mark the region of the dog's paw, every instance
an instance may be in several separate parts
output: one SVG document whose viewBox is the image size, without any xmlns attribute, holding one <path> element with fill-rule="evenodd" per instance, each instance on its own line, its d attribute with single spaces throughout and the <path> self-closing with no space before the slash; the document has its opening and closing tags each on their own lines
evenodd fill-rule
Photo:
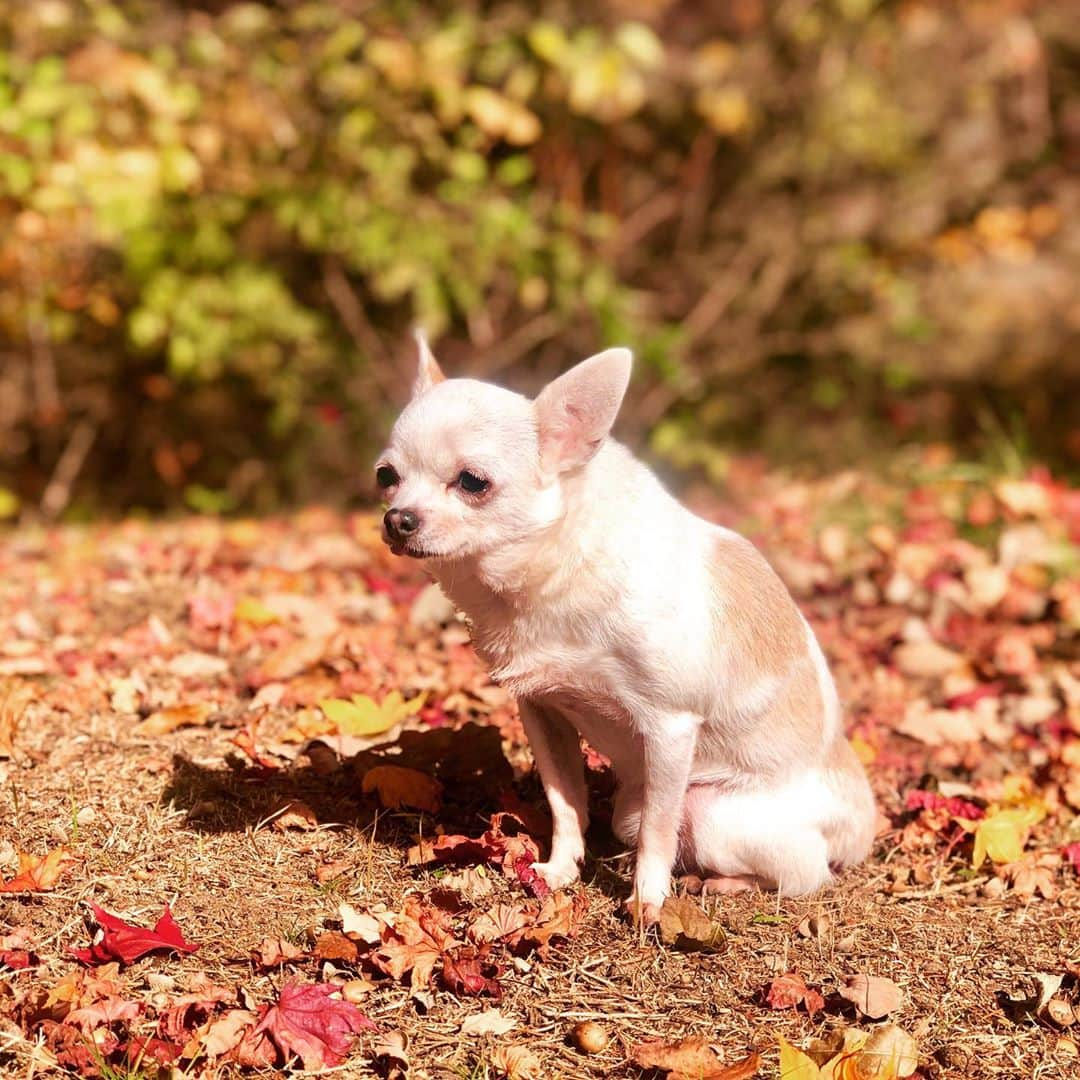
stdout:
<svg viewBox="0 0 1080 1080">
<path fill-rule="evenodd" d="M 636 895 L 632 895 L 623 903 L 623 911 L 627 918 L 636 926 L 645 929 L 652 927 L 659 923 L 662 903 L 640 902 Z"/>
<path fill-rule="evenodd" d="M 564 862 L 549 861 L 532 863 L 531 868 L 540 875 L 548 886 L 554 891 L 562 888 L 579 879 L 580 875 L 579 867 L 576 861 Z"/>
</svg>

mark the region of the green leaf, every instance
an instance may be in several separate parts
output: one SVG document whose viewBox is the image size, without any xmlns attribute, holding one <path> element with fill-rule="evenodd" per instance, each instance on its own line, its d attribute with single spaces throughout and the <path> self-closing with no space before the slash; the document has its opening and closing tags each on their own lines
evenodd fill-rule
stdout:
<svg viewBox="0 0 1080 1080">
<path fill-rule="evenodd" d="M 13 518 L 19 513 L 20 507 L 20 501 L 17 495 L 10 490 L 4 487 L 0 487 L 0 520 Z"/>
<path fill-rule="evenodd" d="M 992 809 L 975 827 L 972 865 L 977 868 L 982 865 L 988 855 L 994 863 L 1011 863 L 1021 859 L 1030 828 L 1039 822 L 1045 815 L 1045 809 L 1040 803 L 1032 802 L 1026 805 L 1000 809 Z"/>
<path fill-rule="evenodd" d="M 325 699 L 319 702 L 319 706 L 330 721 L 337 725 L 339 733 L 360 737 L 380 734 L 389 730 L 408 717 L 420 711 L 426 699 L 425 693 L 406 701 L 397 690 L 390 692 L 379 705 L 371 697 L 361 694 L 353 695 L 352 700 L 338 699 Z"/>
<path fill-rule="evenodd" d="M 237 620 L 260 626 L 280 621 L 280 616 L 256 598 L 250 597 L 245 597 L 238 602 L 235 608 L 234 616 Z"/>
</svg>

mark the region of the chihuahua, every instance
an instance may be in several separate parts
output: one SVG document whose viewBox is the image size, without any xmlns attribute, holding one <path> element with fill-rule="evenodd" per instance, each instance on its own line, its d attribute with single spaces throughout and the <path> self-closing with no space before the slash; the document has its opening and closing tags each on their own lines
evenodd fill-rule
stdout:
<svg viewBox="0 0 1080 1080">
<path fill-rule="evenodd" d="M 445 378 L 422 335 L 418 335 L 419 363 L 411 400 L 394 425 L 389 447 L 378 461 L 375 478 L 387 501 L 383 537 L 394 553 L 421 559 L 471 625 L 475 647 L 496 680 L 514 694 L 554 819 L 550 857 L 534 867 L 554 890 L 578 879 L 588 812 L 580 738 L 610 759 L 618 783 L 613 822 L 615 833 L 637 853 L 630 911 L 644 924 L 656 922 L 676 867 L 707 892 L 730 892 L 758 886 L 797 896 L 829 884 L 834 871 L 864 860 L 871 848 L 876 814 L 869 783 L 843 731 L 837 693 L 821 648 L 785 586 L 751 542 L 688 511 L 610 433 L 629 382 L 632 354 L 616 347 L 585 360 L 546 386 L 535 401 L 479 380 Z"/>
</svg>

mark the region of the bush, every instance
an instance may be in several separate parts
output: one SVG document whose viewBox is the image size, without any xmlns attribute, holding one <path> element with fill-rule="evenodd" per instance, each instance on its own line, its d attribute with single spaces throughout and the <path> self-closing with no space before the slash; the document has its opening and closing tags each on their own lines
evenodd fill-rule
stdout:
<svg viewBox="0 0 1080 1080">
<path fill-rule="evenodd" d="M 57 507 L 77 475 L 83 503 L 156 506 L 184 499 L 201 507 L 266 506 L 279 497 L 355 489 L 399 395 L 414 322 L 440 337 L 451 370 L 505 375 L 525 389 L 606 342 L 636 347 L 642 384 L 630 428 L 654 428 L 654 447 L 683 464 L 722 465 L 716 437 L 776 444 L 815 419 L 850 413 L 956 434 L 978 421 L 973 401 L 1008 402 L 1053 451 L 1064 447 L 1061 402 L 1079 380 L 1075 287 L 1080 251 L 1075 165 L 1080 158 L 1079 25 L 1059 3 L 951 5 L 840 0 L 825 5 L 733 3 L 721 19 L 706 5 L 640 0 L 563 4 L 409 2 L 361 9 L 343 0 L 276 5 L 41 1 L 0 11 L 0 468 L 24 497 L 37 500 L 52 476 Z"/>
</svg>

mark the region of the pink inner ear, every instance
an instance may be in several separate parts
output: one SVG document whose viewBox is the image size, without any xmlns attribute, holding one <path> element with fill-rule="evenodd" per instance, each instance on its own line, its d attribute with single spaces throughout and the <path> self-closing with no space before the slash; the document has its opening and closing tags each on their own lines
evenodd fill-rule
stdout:
<svg viewBox="0 0 1080 1080">
<path fill-rule="evenodd" d="M 571 467 L 588 459 L 603 440 L 586 438 L 587 414 L 579 405 L 564 401 L 541 435 L 541 444 L 544 463 L 550 467 Z"/>
</svg>

